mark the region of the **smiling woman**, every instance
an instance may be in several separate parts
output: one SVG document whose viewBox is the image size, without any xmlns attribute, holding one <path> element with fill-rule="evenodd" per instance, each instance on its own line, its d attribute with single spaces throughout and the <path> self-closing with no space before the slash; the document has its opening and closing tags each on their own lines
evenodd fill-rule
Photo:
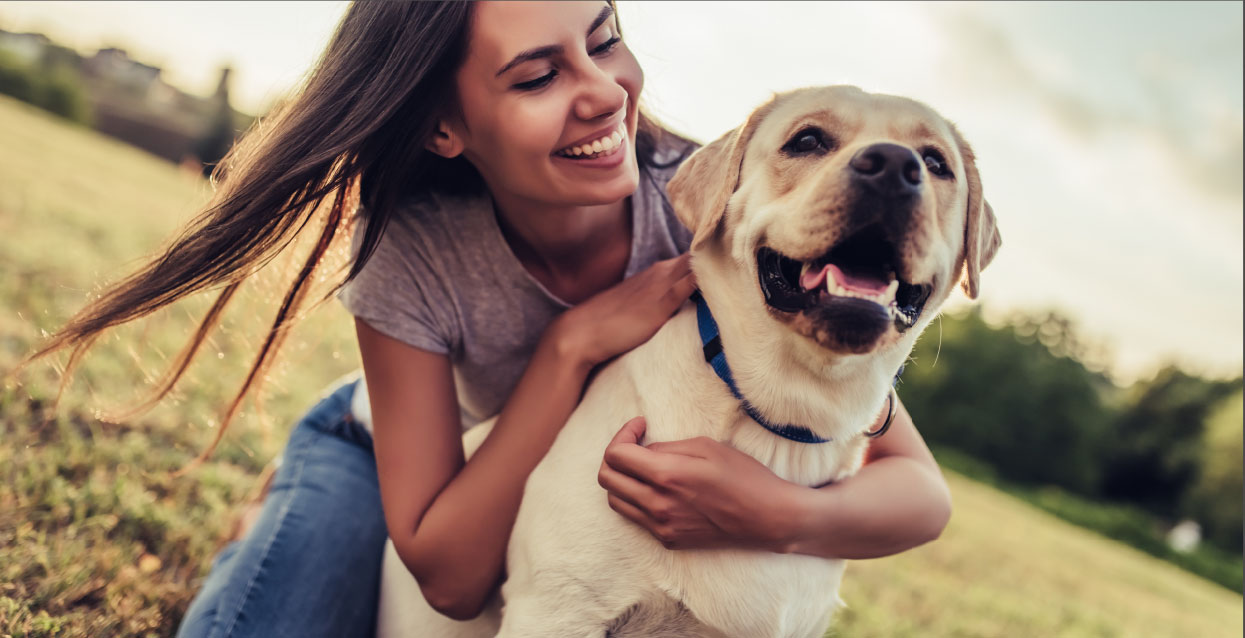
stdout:
<svg viewBox="0 0 1245 638">
<path fill-rule="evenodd" d="M 256 522 L 219 555 L 178 635 L 371 635 L 386 535 L 432 607 L 456 619 L 476 616 L 495 591 L 524 484 L 576 406 L 592 369 L 650 339 L 696 286 L 685 254 L 692 239 L 665 198 L 665 185 L 694 145 L 652 123 L 638 106 L 644 76 L 622 38 L 612 2 L 454 3 L 358 3 L 352 5 L 303 90 L 247 135 L 215 171 L 217 189 L 208 207 L 156 259 L 107 291 L 55 334 L 36 357 L 69 347 L 76 362 L 102 332 L 200 291 L 218 290 L 217 299 L 154 394 L 153 402 L 170 392 L 244 282 L 297 239 L 310 235 L 314 247 L 280 303 L 270 331 L 222 422 L 227 426 L 250 388 L 260 383 L 292 320 L 310 299 L 326 254 L 353 231 L 351 271 L 338 285 L 344 305 L 354 314 L 367 384 L 354 377 L 333 390 L 296 425 Z M 642 472 L 624 487 L 607 487 L 616 510 L 654 535 L 664 534 L 646 513 L 659 505 L 694 523 L 671 547 L 756 546 L 756 535 L 717 525 L 701 507 L 732 510 L 785 540 L 774 549 L 846 557 L 883 556 L 937 537 L 950 512 L 945 487 L 902 408 L 892 429 L 869 448 L 874 463 L 830 491 L 801 493 L 816 507 L 793 517 L 758 516 L 740 486 L 766 476 L 741 475 L 704 489 L 712 498 L 656 504 L 660 491 Z M 497 424 L 469 462 L 464 458 L 462 427 L 496 414 Z M 633 421 L 624 427 L 617 447 L 644 456 Z M 897 483 L 912 497 L 879 508 L 877 494 Z"/>
<path fill-rule="evenodd" d="M 464 615 L 496 584 L 504 538 L 524 473 L 541 455 L 533 431 L 554 434 L 579 395 L 589 367 L 646 339 L 690 291 L 682 230 L 669 214 L 661 189 L 669 174 L 658 159 L 674 163 L 691 145 L 664 132 L 639 112 L 642 73 L 621 38 L 612 4 L 605 2 L 509 4 L 438 3 L 361 3 L 351 6 L 302 92 L 277 109 L 231 152 L 214 174 L 217 189 L 207 208 L 151 263 L 113 286 L 49 339 L 31 359 L 69 348 L 76 363 L 104 330 L 145 316 L 196 291 L 217 290 L 217 299 L 165 377 L 155 386 L 150 404 L 165 396 L 183 374 L 244 281 L 301 235 L 318 234 L 299 274 L 280 302 L 268 336 L 222 421 L 227 427 L 247 392 L 260 383 L 293 318 L 310 298 L 324 255 L 348 236 L 356 205 L 361 213 L 345 302 L 360 316 L 359 333 L 372 390 L 378 447 L 401 453 L 373 455 L 371 433 L 350 418 L 352 400 L 369 409 L 361 384 L 345 383 L 307 415 L 295 430 L 255 527 L 222 552 L 181 628 L 181 635 L 271 635 L 278 630 L 303 635 L 370 635 L 385 525 L 381 512 L 378 460 L 393 535 L 405 549 L 421 530 L 411 565 L 426 569 L 426 556 L 442 559 L 424 579 L 432 599 Z M 497 443 L 504 457 L 491 463 L 482 483 L 462 467 L 460 398 L 466 423 L 501 410 L 509 395 L 524 416 L 511 430 L 525 441 Z M 497 255 L 511 252 L 516 279 L 504 284 L 493 271 L 458 269 L 462 279 L 446 282 L 444 263 L 417 269 L 384 258 L 409 254 L 438 233 L 461 252 L 440 254 L 480 268 L 496 267 Z M 437 322 L 469 300 L 480 317 L 529 316 L 518 334 L 490 324 L 457 326 Z M 561 379 L 556 388 L 516 389 L 530 357 L 529 376 Z M 436 573 L 475 574 L 452 589 Z M 591 329 L 614 324 L 606 341 L 586 339 Z M 448 286 L 464 293 L 449 300 L 430 291 Z M 443 546 L 446 540 L 465 540 L 466 553 Z M 417 306 L 431 309 L 426 316 L 411 316 Z M 478 494 L 498 494 L 500 504 Z"/>
</svg>

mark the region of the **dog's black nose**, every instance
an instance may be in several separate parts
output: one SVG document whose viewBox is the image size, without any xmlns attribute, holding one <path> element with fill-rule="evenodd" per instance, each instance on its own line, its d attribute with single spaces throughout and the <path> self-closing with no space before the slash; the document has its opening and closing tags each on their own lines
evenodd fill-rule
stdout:
<svg viewBox="0 0 1245 638">
<path fill-rule="evenodd" d="M 921 161 L 915 152 L 904 146 L 891 143 L 877 143 L 860 150 L 848 161 L 855 179 L 885 197 L 904 197 L 916 195 L 919 191 L 922 180 Z"/>
</svg>

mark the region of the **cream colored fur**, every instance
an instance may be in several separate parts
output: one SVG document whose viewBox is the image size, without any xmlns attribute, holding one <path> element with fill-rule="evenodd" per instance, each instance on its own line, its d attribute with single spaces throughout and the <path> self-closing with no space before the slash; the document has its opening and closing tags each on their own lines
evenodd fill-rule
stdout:
<svg viewBox="0 0 1245 638">
<path fill-rule="evenodd" d="M 957 280 L 975 297 L 979 273 L 999 246 L 992 213 L 984 202 L 971 154 L 952 126 L 927 107 L 911 100 L 867 94 L 852 87 L 827 87 L 780 94 L 737 129 L 699 151 L 684 164 L 668 190 L 682 221 L 696 232 L 692 259 L 699 285 L 719 324 L 722 342 L 740 390 L 770 421 L 803 424 L 834 442 L 812 445 L 779 438 L 752 422 L 702 358 L 694 307 L 689 303 L 649 341 L 602 369 L 528 483 L 508 549 L 506 582 L 492 606 L 475 621 L 459 623 L 440 616 L 428 606 L 391 546 L 386 549 L 378 634 L 384 636 L 486 637 L 725 636 L 748 638 L 822 636 L 836 608 L 844 561 L 742 550 L 669 551 L 640 527 L 611 511 L 596 477 L 605 446 L 624 422 L 640 414 L 648 419 L 646 443 L 709 436 L 755 457 L 784 479 L 812 487 L 849 476 L 859 468 L 868 440 L 863 435 L 884 404 L 892 376 Z M 918 325 L 900 335 L 893 327 L 866 354 L 844 354 L 825 347 L 817 330 L 767 307 L 757 284 L 756 249 L 762 244 L 801 260 L 820 255 L 842 237 L 843 166 L 854 150 L 883 140 L 918 148 L 932 143 L 942 150 L 957 178 L 951 182 L 928 179 L 908 242 L 900 247 L 909 277 L 935 285 Z M 839 148 L 817 161 L 792 162 L 778 151 L 792 134 L 811 123 L 832 132 Z M 491 422 L 469 431 L 463 440 L 469 454 L 486 435 Z"/>
</svg>

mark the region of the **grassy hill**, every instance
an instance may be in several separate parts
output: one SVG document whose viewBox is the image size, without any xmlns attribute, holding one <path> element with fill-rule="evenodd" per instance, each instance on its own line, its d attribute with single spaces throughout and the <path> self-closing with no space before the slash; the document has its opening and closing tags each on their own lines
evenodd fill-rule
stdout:
<svg viewBox="0 0 1245 638">
<path fill-rule="evenodd" d="M 102 417 L 142 396 L 145 378 L 176 352 L 204 300 L 192 300 L 141 326 L 127 327 L 102 341 L 52 415 L 48 410 L 58 376 L 54 365 L 37 365 L 0 391 L 0 636 L 171 636 L 230 521 L 232 511 L 254 487 L 254 478 L 283 443 L 291 422 L 330 381 L 359 365 L 347 315 L 335 304 L 324 305 L 294 333 L 264 397 L 263 410 L 249 409 L 231 429 L 212 461 L 182 479 L 171 476 L 205 446 L 214 433 L 213 421 L 256 351 L 257 333 L 271 317 L 275 286 L 269 278 L 237 302 L 224 334 L 215 339 L 170 400 L 143 416 L 120 424 Z M 941 540 L 903 555 L 850 565 L 842 594 L 848 604 L 832 636 L 1240 636 L 1242 597 L 1130 548 L 1063 522 L 1003 493 L 948 472 L 955 500 L 955 515 Z M 59 325 L 106 281 L 127 273 L 207 197 L 204 181 L 136 150 L 64 123 L 23 104 L 0 97 L 0 273 L 0 370 L 7 371 L 48 331 Z"/>
</svg>

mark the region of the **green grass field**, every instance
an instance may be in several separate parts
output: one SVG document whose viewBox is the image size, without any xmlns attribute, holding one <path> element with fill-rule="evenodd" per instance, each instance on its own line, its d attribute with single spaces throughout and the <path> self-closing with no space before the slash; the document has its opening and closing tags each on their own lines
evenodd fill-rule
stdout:
<svg viewBox="0 0 1245 638">
<path fill-rule="evenodd" d="M 140 326 L 128 327 L 101 341 L 52 415 L 48 410 L 59 378 L 54 364 L 36 365 L 0 392 L 0 636 L 170 636 L 206 570 L 237 505 L 246 498 L 265 463 L 279 451 L 292 421 L 329 382 L 359 365 L 347 315 L 337 304 L 323 305 L 294 333 L 265 392 L 262 411 L 248 406 L 210 462 L 181 479 L 171 476 L 205 447 L 215 433 L 213 421 L 256 352 L 258 331 L 270 318 L 273 283 L 262 283 L 236 304 L 223 333 L 216 337 L 171 399 L 139 418 L 115 424 L 106 415 L 139 399 L 148 377 L 176 353 L 204 300 L 192 300 Z M 939 541 L 900 556 L 850 565 L 841 594 L 848 604 L 831 635 L 986 637 L 1042 636 L 1203 637 L 1242 635 L 1242 596 L 1118 543 L 1070 525 L 994 489 L 948 472 L 955 500 L 953 521 Z M 0 370 L 7 370 L 109 280 L 133 268 L 207 197 L 206 183 L 148 155 L 58 120 L 23 104 L 0 97 L 0 331 Z"/>
</svg>

